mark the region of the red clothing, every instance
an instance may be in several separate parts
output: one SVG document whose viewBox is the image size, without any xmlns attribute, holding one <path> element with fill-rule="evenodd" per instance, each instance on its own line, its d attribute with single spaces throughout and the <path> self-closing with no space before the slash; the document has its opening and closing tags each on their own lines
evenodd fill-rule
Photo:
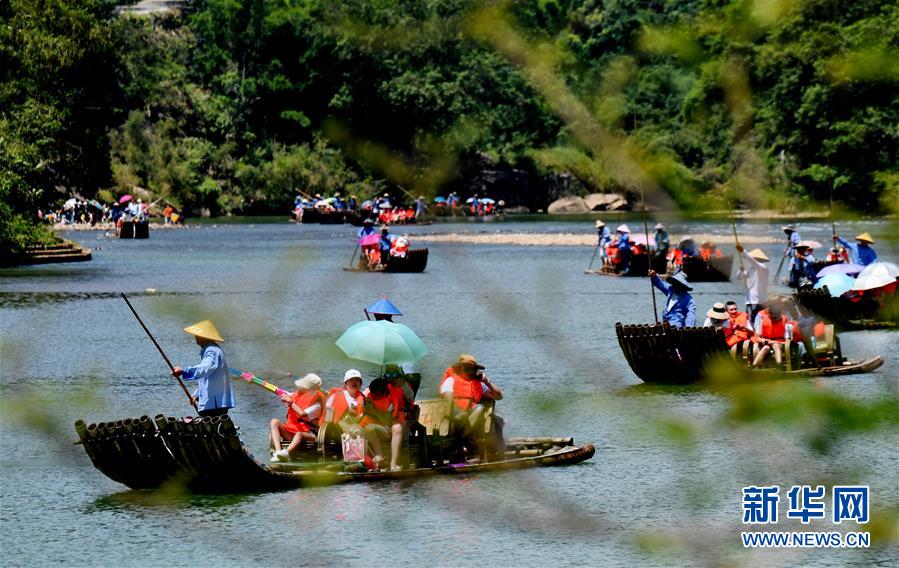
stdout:
<svg viewBox="0 0 899 568">
<path fill-rule="evenodd" d="M 290 406 L 288 407 L 287 420 L 284 428 L 289 432 L 293 433 L 304 432 L 313 432 L 317 431 L 320 420 L 310 421 L 300 417 L 298 413 L 294 410 L 293 405 L 297 406 L 301 409 L 305 409 L 318 403 L 324 411 L 324 394 L 318 390 L 313 391 L 296 392 L 292 395 Z"/>
</svg>

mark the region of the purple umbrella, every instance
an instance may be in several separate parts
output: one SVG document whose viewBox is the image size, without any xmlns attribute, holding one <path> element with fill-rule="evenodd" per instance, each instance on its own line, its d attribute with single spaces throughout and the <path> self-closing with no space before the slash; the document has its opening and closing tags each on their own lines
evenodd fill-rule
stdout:
<svg viewBox="0 0 899 568">
<path fill-rule="evenodd" d="M 123 204 L 127 202 L 132 200 L 132 195 L 128 194 L 125 194 L 120 198 L 118 202 L 119 204 Z"/>
<path fill-rule="evenodd" d="M 843 263 L 827 265 L 817 273 L 817 277 L 820 278 L 830 274 L 835 274 L 856 275 L 862 271 L 865 267 L 857 264 Z"/>
</svg>

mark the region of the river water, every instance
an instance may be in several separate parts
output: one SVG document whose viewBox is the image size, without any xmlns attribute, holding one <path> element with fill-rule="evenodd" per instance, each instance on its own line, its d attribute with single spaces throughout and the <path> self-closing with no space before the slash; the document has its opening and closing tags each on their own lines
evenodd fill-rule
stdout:
<svg viewBox="0 0 899 568">
<path fill-rule="evenodd" d="M 430 243 L 430 261 L 424 274 L 367 274 L 342 271 L 353 250 L 353 227 L 301 226 L 260 219 L 231 224 L 209 223 L 185 230 L 155 231 L 147 241 L 116 241 L 91 232 L 64 235 L 95 249 L 92 262 L 0 270 L 0 323 L 2 327 L 2 481 L 0 546 L 4 565 L 200 566 L 343 565 L 347 566 L 554 565 L 897 565 L 896 549 L 757 552 L 741 548 L 741 487 L 753 484 L 828 484 L 870 484 L 874 516 L 899 503 L 899 460 L 895 432 L 854 433 L 823 454 L 810 449 L 802 435 L 814 424 L 740 425 L 732 421 L 733 394 L 701 388 L 647 388 L 630 372 L 617 344 L 613 323 L 653 320 L 648 280 L 584 275 L 591 248 Z M 475 354 L 507 396 L 500 404 L 508 435 L 568 435 L 597 445 L 594 459 L 569 467 L 242 495 L 206 496 L 130 491 L 96 471 L 75 440 L 72 424 L 157 414 L 188 415 L 182 392 L 167 374 L 166 366 L 117 294 L 124 290 L 176 364 L 195 364 L 198 350 L 182 327 L 211 317 L 222 333 L 229 364 L 290 387 L 289 373 L 317 372 L 329 387 L 339 384 L 346 368 L 358 367 L 369 377 L 375 366 L 348 360 L 333 344 L 345 328 L 363 318 L 363 307 L 385 294 L 406 314 L 397 320 L 412 327 L 432 350 L 423 360 L 422 398 L 433 395 L 444 368 L 463 352 Z M 843 352 L 856 359 L 884 353 L 887 363 L 875 374 L 795 382 L 816 392 L 832 392 L 864 402 L 897 393 L 897 332 L 842 333 Z M 235 383 L 238 407 L 231 413 L 248 447 L 267 459 L 267 421 L 284 413 L 278 400 L 264 389 Z M 409 228 L 410 234 L 451 232 L 592 232 L 592 224 L 548 219 L 543 222 L 458 223 Z M 899 259 L 896 223 L 869 221 L 844 225 L 846 234 L 869 231 L 883 259 Z M 702 313 L 714 302 L 740 298 L 737 283 L 698 284 L 693 294 Z M 729 235 L 729 223 L 672 221 L 670 231 Z M 741 222 L 740 234 L 781 238 L 780 223 Z M 812 221 L 800 225 L 803 237 L 828 242 L 830 223 Z M 799 529 L 793 523 L 780 530 L 836 530 L 828 519 Z M 762 245 L 769 257 L 779 260 L 782 244 Z"/>
</svg>

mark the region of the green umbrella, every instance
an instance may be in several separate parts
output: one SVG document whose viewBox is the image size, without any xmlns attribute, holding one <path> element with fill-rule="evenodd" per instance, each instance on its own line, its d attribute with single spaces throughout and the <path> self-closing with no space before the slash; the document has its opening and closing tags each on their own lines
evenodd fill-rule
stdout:
<svg viewBox="0 0 899 568">
<path fill-rule="evenodd" d="M 428 352 L 428 348 L 414 332 L 405 325 L 383 320 L 377 321 L 362 321 L 350 327 L 336 342 L 337 346 L 351 358 L 382 365 L 409 362 L 414 362 L 420 359 Z"/>
</svg>

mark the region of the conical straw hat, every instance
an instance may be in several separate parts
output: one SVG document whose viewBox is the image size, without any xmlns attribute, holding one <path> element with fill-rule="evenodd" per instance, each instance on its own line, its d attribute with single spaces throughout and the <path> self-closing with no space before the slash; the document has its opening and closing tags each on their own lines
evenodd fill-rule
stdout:
<svg viewBox="0 0 899 568">
<path fill-rule="evenodd" d="M 205 320 L 184 328 L 184 331 L 194 336 L 218 342 L 223 342 L 224 340 L 215 326 L 210 320 Z"/>
<path fill-rule="evenodd" d="M 766 262 L 771 261 L 764 253 L 760 248 L 756 248 L 748 253 L 749 256 L 753 258 L 762 262 Z"/>
<path fill-rule="evenodd" d="M 870 234 L 866 232 L 856 236 L 855 239 L 859 241 L 864 241 L 870 244 L 874 244 L 874 241 Z"/>
</svg>

